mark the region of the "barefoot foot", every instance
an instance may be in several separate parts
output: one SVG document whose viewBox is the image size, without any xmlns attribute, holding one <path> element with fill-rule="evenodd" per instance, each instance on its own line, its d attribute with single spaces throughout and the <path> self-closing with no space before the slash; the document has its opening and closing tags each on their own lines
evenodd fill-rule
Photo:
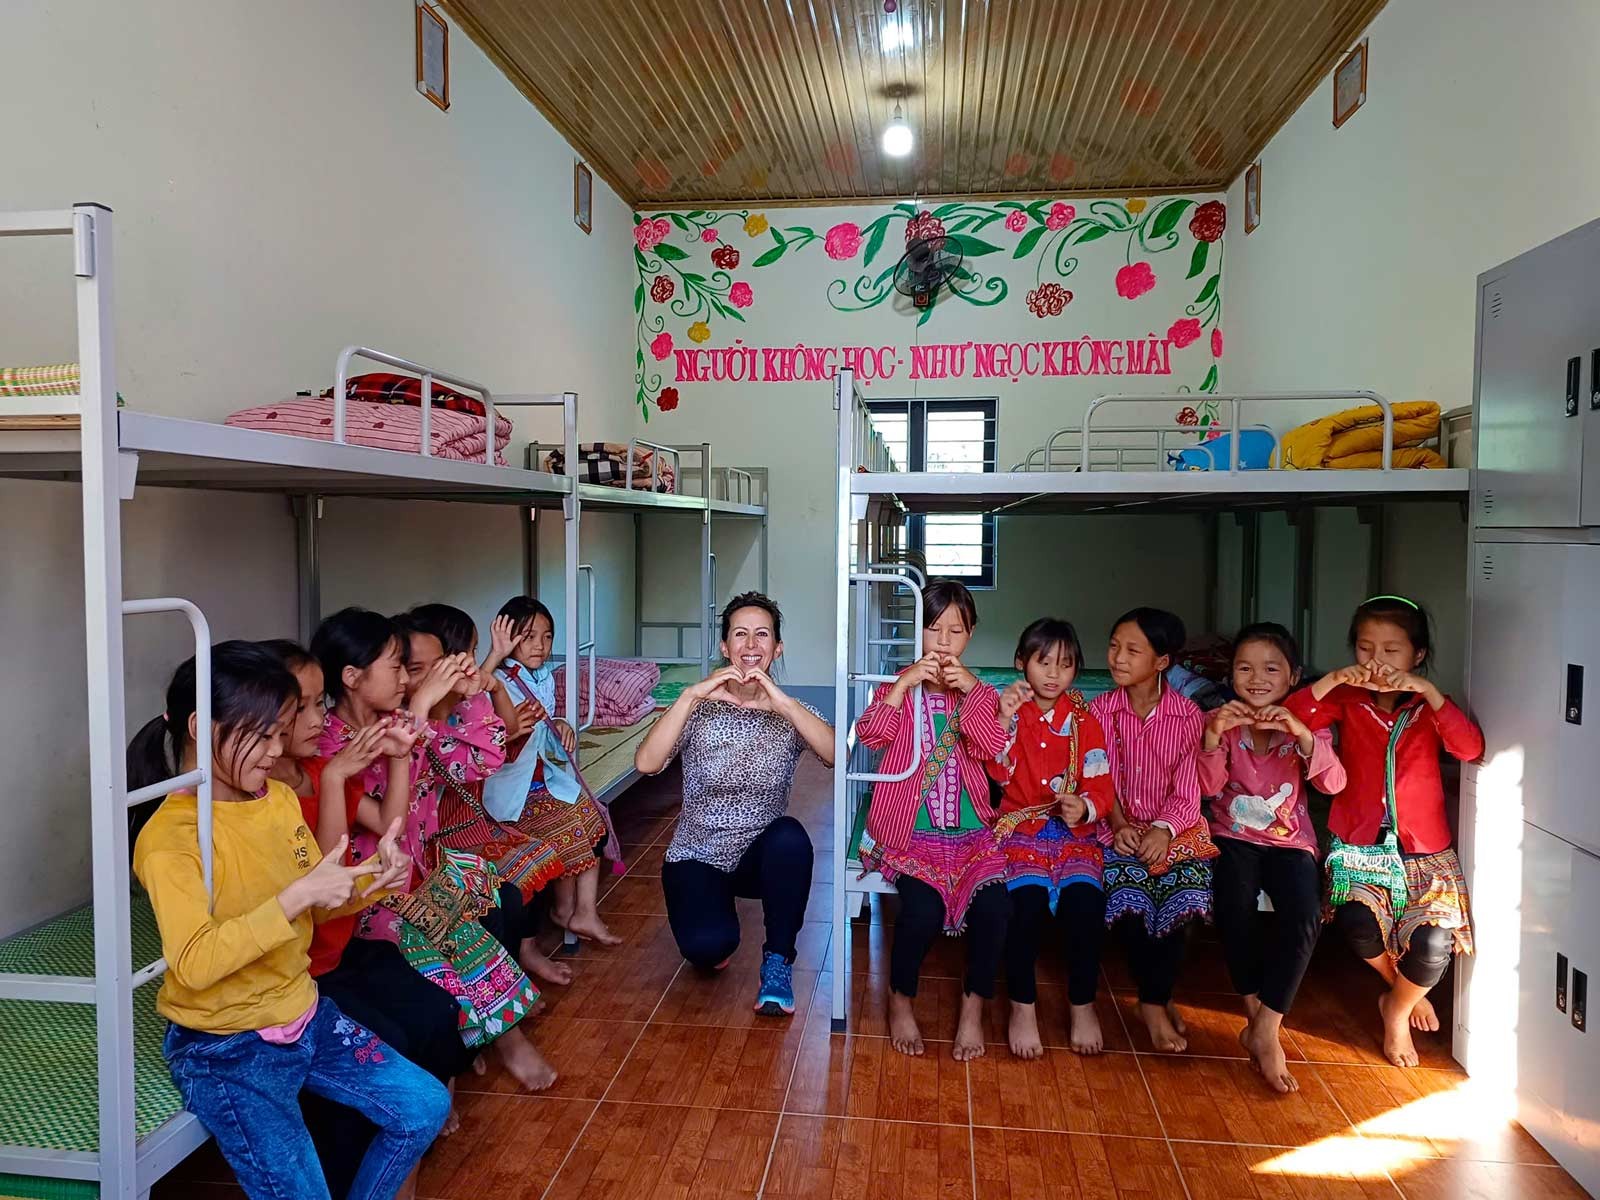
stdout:
<svg viewBox="0 0 1600 1200">
<path fill-rule="evenodd" d="M 1097 1055 L 1103 1052 L 1103 1033 L 1094 1004 L 1072 1005 L 1070 1011 L 1070 1044 L 1073 1051 L 1081 1055 Z"/>
<path fill-rule="evenodd" d="M 964 994 L 951 1056 L 957 1061 L 963 1062 L 980 1057 L 986 1052 L 982 1020 L 983 998 L 973 994 Z"/>
<path fill-rule="evenodd" d="M 1393 1065 L 1401 1067 L 1417 1067 L 1419 1060 L 1410 1031 L 1410 1013 L 1392 992 L 1387 992 L 1378 1000 L 1384 1028 L 1384 1054 Z"/>
<path fill-rule="evenodd" d="M 1440 1028 L 1440 1022 L 1435 1010 L 1428 998 L 1425 996 L 1418 1000 L 1412 1011 L 1410 1019 L 1410 1026 L 1414 1029 L 1426 1032 L 1437 1032 Z"/>
<path fill-rule="evenodd" d="M 1281 1093 L 1289 1093 L 1299 1090 L 1298 1082 L 1288 1069 L 1286 1057 L 1278 1033 L 1258 1018 L 1251 1021 L 1239 1034 L 1239 1042 L 1249 1055 L 1253 1067 L 1273 1089 Z"/>
<path fill-rule="evenodd" d="M 560 986 L 570 985 L 572 978 L 572 970 L 569 965 L 555 962 L 542 952 L 531 938 L 523 941 L 518 957 L 519 963 L 530 976 L 543 982 Z"/>
<path fill-rule="evenodd" d="M 1037 1022 L 1036 1005 L 1013 1002 L 1010 1007 L 1010 1016 L 1008 1040 L 1011 1051 L 1016 1058 L 1027 1060 L 1035 1060 L 1043 1056 L 1043 1046 Z"/>
<path fill-rule="evenodd" d="M 1170 1006 L 1140 1003 L 1140 1014 L 1145 1024 L 1152 1043 L 1157 1051 L 1165 1053 L 1183 1053 L 1187 1048 L 1186 1038 L 1171 1020 Z"/>
<path fill-rule="evenodd" d="M 611 932 L 601 919 L 597 913 L 584 913 L 580 912 L 573 915 L 565 925 L 566 929 L 583 940 L 589 940 L 605 946 L 616 946 L 621 944 L 623 939 Z"/>
<path fill-rule="evenodd" d="M 888 1012 L 891 1045 L 901 1053 L 914 1056 L 921 1056 L 925 1049 L 919 1026 L 914 1016 L 912 998 L 891 992 L 889 997 Z"/>
<path fill-rule="evenodd" d="M 557 1073 L 554 1069 L 519 1028 L 513 1028 L 494 1043 L 502 1065 L 529 1092 L 545 1091 L 557 1081 Z"/>
<path fill-rule="evenodd" d="M 1187 1038 L 1188 1026 L 1175 1002 L 1170 1002 L 1165 1006 L 1168 1019 L 1181 1038 Z"/>
</svg>

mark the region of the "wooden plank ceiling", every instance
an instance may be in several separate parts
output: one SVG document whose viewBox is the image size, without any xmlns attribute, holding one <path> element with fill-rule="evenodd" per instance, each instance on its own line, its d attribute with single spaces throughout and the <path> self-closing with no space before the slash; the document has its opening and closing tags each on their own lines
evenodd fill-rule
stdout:
<svg viewBox="0 0 1600 1200">
<path fill-rule="evenodd" d="M 1217 189 L 1235 179 L 1382 7 L 1381 0 L 449 0 L 444 9 L 616 189 L 633 205 L 852 201 L 892 197 Z M 879 138 L 898 102 L 917 139 L 913 154 L 899 160 L 882 154 Z"/>
</svg>

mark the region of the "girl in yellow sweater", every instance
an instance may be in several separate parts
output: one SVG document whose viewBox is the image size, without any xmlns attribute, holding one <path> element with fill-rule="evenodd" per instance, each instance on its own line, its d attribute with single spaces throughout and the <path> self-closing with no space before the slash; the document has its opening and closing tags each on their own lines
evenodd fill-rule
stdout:
<svg viewBox="0 0 1600 1200">
<path fill-rule="evenodd" d="M 213 1135 L 248 1196 L 324 1200 L 330 1194 L 297 1101 L 302 1089 L 358 1110 L 379 1129 L 356 1173 L 350 1200 L 385 1200 L 398 1194 L 447 1117 L 450 1101 L 444 1087 L 319 996 L 307 966 L 314 922 L 360 910 L 410 876 L 411 862 L 395 845 L 397 828 L 391 827 L 372 860 L 345 867 L 343 842 L 324 858 L 290 787 L 269 778 L 299 695 L 294 678 L 270 650 L 250 643 L 225 642 L 212 649 L 213 895 L 208 899 L 200 855 L 197 798 L 185 792 L 169 795 L 137 838 L 133 868 L 152 899 L 168 967 L 156 1006 L 171 1023 L 163 1046 L 174 1081 L 187 1107 Z M 135 788 L 195 768 L 195 663 L 181 665 L 169 686 L 165 713 L 141 730 L 129 751 L 130 786 Z"/>
</svg>

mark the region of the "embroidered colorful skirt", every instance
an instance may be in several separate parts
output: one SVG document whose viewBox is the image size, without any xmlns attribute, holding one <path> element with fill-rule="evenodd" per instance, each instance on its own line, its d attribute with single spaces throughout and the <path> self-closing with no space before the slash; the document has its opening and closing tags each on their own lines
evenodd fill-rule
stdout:
<svg viewBox="0 0 1600 1200">
<path fill-rule="evenodd" d="M 447 789 L 441 801 L 440 826 L 452 830 L 440 836 L 440 843 L 450 849 L 465 851 L 478 855 L 493 866 L 499 883 L 516 886 L 525 901 L 566 872 L 555 845 L 515 828 L 496 824 L 469 810 L 468 806 Z"/>
<path fill-rule="evenodd" d="M 1181 858 L 1160 875 L 1152 874 L 1139 858 L 1124 856 L 1111 848 L 1104 851 L 1104 886 L 1106 893 L 1106 922 L 1109 927 L 1124 918 L 1134 917 L 1143 921 L 1146 931 L 1154 937 L 1165 937 L 1193 919 L 1208 920 L 1212 912 L 1212 862 L 1208 859 Z"/>
<path fill-rule="evenodd" d="M 458 1028 L 464 1044 L 470 1048 L 486 1045 L 503 1034 L 529 1013 L 541 994 L 519 965 L 477 919 L 462 920 L 444 940 L 445 947 L 435 946 L 407 921 L 397 921 L 398 944 L 405 959 L 418 972 L 454 997 L 458 1005 Z M 480 859 L 472 869 L 463 869 L 461 864 L 472 856 L 456 853 L 442 856 L 443 867 L 458 885 L 472 893 L 496 898 L 499 882 L 495 867 Z"/>
<path fill-rule="evenodd" d="M 1360 903 L 1371 911 L 1378 924 L 1392 958 L 1398 959 L 1417 927 L 1424 925 L 1435 925 L 1452 932 L 1456 950 L 1467 955 L 1474 953 L 1467 886 L 1456 850 L 1450 848 L 1429 855 L 1401 855 L 1407 881 L 1408 903 L 1398 915 L 1393 912 L 1393 900 L 1388 890 L 1356 882 L 1350 886 L 1349 902 Z M 1328 920 L 1333 916 L 1331 908 L 1324 915 Z"/>
<path fill-rule="evenodd" d="M 1060 817 L 1038 807 L 1003 815 L 994 827 L 995 837 L 1006 860 L 1007 887 L 1042 886 L 1048 890 L 1050 910 L 1054 913 L 1062 889 L 1073 883 L 1088 883 L 1098 888 L 1103 887 L 1104 849 L 1096 837 L 1076 835 Z"/>
<path fill-rule="evenodd" d="M 606 840 L 608 831 L 605 815 L 598 804 L 585 793 L 574 803 L 568 804 L 556 798 L 539 785 L 530 792 L 522 814 L 515 823 L 515 829 L 553 847 L 560 864 L 559 876 L 576 876 L 598 866 L 596 847 Z"/>
<path fill-rule="evenodd" d="M 878 844 L 864 832 L 861 841 L 861 861 L 865 871 L 877 870 L 891 884 L 908 875 L 930 886 L 939 894 L 945 905 L 945 934 L 955 936 L 964 930 L 966 912 L 977 889 L 1006 877 L 1006 858 L 999 848 L 991 828 L 984 827 L 962 832 L 913 831 L 906 849 L 896 851 Z"/>
</svg>

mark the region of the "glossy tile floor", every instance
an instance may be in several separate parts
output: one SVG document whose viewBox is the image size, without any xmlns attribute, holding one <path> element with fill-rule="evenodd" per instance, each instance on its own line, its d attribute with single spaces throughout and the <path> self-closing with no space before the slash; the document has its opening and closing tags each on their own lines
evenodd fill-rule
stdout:
<svg viewBox="0 0 1600 1200">
<path fill-rule="evenodd" d="M 551 1093 L 522 1095 L 496 1073 L 462 1080 L 456 1099 L 463 1126 L 425 1159 L 419 1195 L 436 1200 L 694 1197 L 866 1200 L 1050 1200 L 1188 1197 L 1192 1200 L 1382 1197 L 1544 1200 L 1585 1194 L 1524 1132 L 1475 1091 L 1451 1061 L 1444 1035 L 1419 1037 L 1425 1067 L 1405 1072 L 1385 1065 L 1377 1038 L 1375 978 L 1326 939 L 1291 1016 L 1289 1050 L 1302 1090 L 1277 1097 L 1253 1074 L 1235 1038 L 1241 1023 L 1215 941 L 1197 938 L 1179 988 L 1192 1048 L 1186 1056 L 1157 1055 L 1143 1033 L 1120 955 L 1109 953 L 1100 1007 L 1109 1053 L 1083 1060 L 1066 1049 L 1064 978 L 1054 961 L 1041 964 L 1040 1009 L 1049 1050 L 1040 1062 L 1019 1063 L 1004 1046 L 1004 987 L 988 1015 L 989 1053 L 966 1066 L 949 1057 L 963 957 L 958 943 L 941 943 L 929 957 L 918 1003 L 929 1054 L 916 1060 L 896 1054 L 886 1040 L 885 1007 L 892 904 L 875 908 L 852 928 L 850 1036 L 829 1034 L 828 998 L 837 958 L 831 945 L 831 785 L 815 761 L 802 765 L 791 810 L 810 828 L 819 855 L 812 901 L 795 974 L 798 1008 L 792 1021 L 758 1018 L 750 1011 L 761 939 L 759 906 L 741 902 L 746 941 L 725 973 L 704 979 L 679 960 L 667 927 L 658 877 L 676 806 L 676 774 L 636 786 L 613 810 L 630 871 L 610 885 L 601 906 L 623 947 L 580 950 L 571 987 L 546 991 L 549 1009 L 534 1025 L 537 1041 L 562 1074 Z M 221 1158 L 208 1145 L 155 1190 L 155 1198 L 242 1196 Z"/>
</svg>

